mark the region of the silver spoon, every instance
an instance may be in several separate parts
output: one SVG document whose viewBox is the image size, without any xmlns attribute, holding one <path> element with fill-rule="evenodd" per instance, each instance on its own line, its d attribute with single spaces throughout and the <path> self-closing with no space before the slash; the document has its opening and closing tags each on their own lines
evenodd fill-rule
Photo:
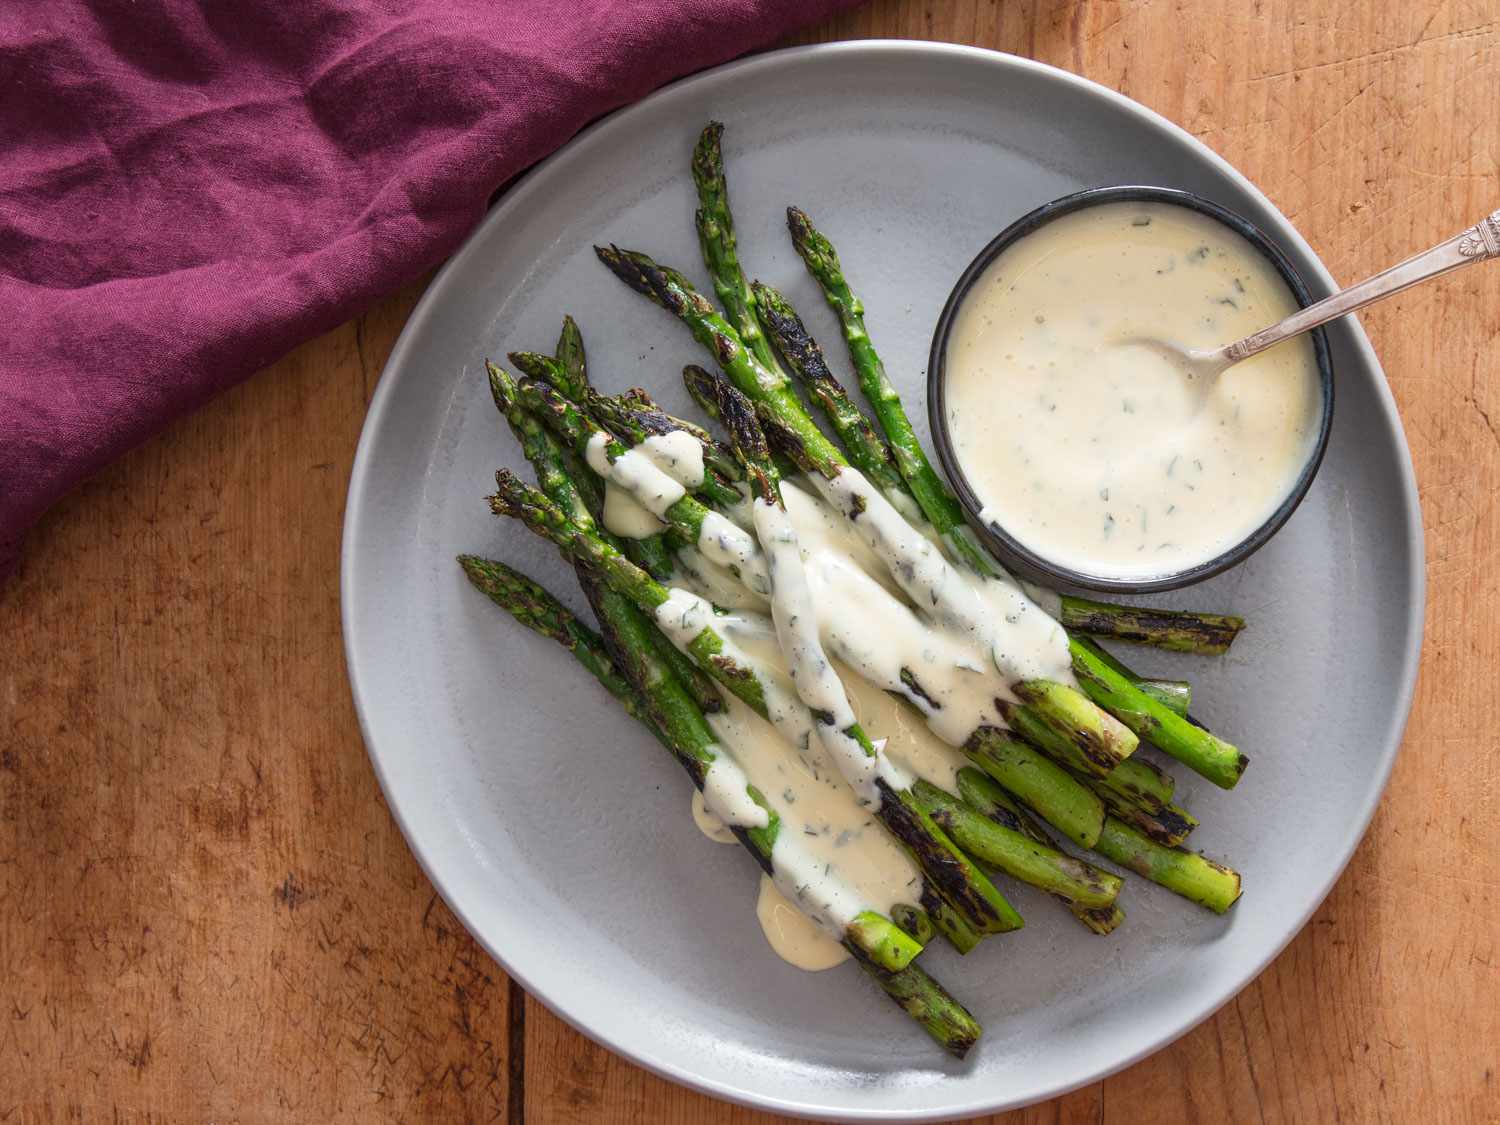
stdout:
<svg viewBox="0 0 1500 1125">
<path fill-rule="evenodd" d="M 1302 309 L 1271 326 L 1221 348 L 1209 350 L 1191 349 L 1157 338 L 1139 337 L 1128 341 L 1158 350 L 1177 362 L 1205 392 L 1223 370 L 1278 343 L 1427 280 L 1489 258 L 1500 257 L 1500 210 L 1496 210 L 1477 224 L 1439 244 L 1369 278 Z"/>
</svg>

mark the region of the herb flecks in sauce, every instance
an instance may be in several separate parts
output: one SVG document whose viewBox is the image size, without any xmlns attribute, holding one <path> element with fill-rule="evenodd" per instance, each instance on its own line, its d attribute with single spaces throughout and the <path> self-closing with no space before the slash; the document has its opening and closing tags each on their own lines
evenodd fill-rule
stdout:
<svg viewBox="0 0 1500 1125">
<path fill-rule="evenodd" d="M 1300 476 L 1321 427 L 1321 399 L 1312 345 L 1304 338 L 1280 345 L 1226 371 L 1204 397 L 1160 352 L 1121 342 L 1146 335 L 1197 348 L 1217 347 L 1264 327 L 1295 310 L 1295 300 L 1276 269 L 1239 235 L 1206 216 L 1173 205 L 1124 203 L 1097 206 L 1057 218 L 1009 247 L 990 268 L 1006 277 L 1007 287 L 976 283 L 956 316 L 948 347 L 946 397 L 948 428 L 959 461 L 984 508 L 982 516 L 1045 558 L 1102 577 L 1149 578 L 1207 562 L 1249 535 L 1275 511 Z M 1168 542 L 1151 533 L 1148 512 L 1171 514 L 1175 532 Z"/>
<path fill-rule="evenodd" d="M 879 751 L 878 773 L 903 787 L 916 776 L 952 792 L 966 759 L 958 748 L 979 725 L 1000 725 L 1011 682 L 1031 677 L 1073 682 L 1065 634 L 1011 582 L 981 580 L 955 568 L 860 475 L 849 471 L 834 482 L 801 478 L 783 483 L 786 522 L 758 509 L 752 514 L 769 552 L 798 550 L 808 589 L 780 610 L 815 625 L 827 654 L 819 668 L 836 678 L 860 724 Z M 703 597 L 692 574 L 680 573 L 670 597 L 655 613 L 659 625 L 681 645 L 710 622 L 723 637 L 723 655 L 761 671 L 769 722 L 732 695 L 709 721 L 724 750 L 716 787 L 728 794 L 754 788 L 781 824 L 772 851 L 775 891 L 832 938 L 863 909 L 889 915 L 896 905 L 922 901 L 921 873 L 891 835 L 878 825 L 843 769 L 842 748 L 824 739 L 813 708 L 793 690 L 791 649 L 800 650 L 810 676 L 813 638 L 782 635 L 763 607 L 721 612 Z M 776 952 L 801 965 L 803 942 L 786 945 L 788 929 L 760 917 Z M 725 809 L 729 824 L 765 815 L 749 806 Z M 792 565 L 785 555 L 770 568 L 778 580 Z"/>
</svg>

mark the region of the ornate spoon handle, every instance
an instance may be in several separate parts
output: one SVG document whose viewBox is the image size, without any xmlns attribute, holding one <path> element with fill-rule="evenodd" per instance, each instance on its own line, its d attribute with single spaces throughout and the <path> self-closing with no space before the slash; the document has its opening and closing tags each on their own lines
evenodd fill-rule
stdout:
<svg viewBox="0 0 1500 1125">
<path fill-rule="evenodd" d="M 1445 241 L 1357 284 L 1338 292 L 1295 313 L 1276 324 L 1209 354 L 1227 366 L 1264 350 L 1279 342 L 1432 278 L 1472 263 L 1500 256 L 1500 209 L 1473 226 Z"/>
</svg>

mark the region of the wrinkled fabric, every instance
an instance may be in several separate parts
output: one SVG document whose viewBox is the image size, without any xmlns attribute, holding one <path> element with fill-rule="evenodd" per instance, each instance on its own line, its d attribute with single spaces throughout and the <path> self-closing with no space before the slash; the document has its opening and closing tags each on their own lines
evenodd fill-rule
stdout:
<svg viewBox="0 0 1500 1125">
<path fill-rule="evenodd" d="M 847 0 L 211 0 L 5 0 L 0 6 L 0 329 L 0 574 L 36 517 L 77 482 L 183 413 L 421 274 L 455 249 L 501 184 L 563 143 L 587 122 L 673 78 L 725 60 L 850 5 Z"/>
</svg>

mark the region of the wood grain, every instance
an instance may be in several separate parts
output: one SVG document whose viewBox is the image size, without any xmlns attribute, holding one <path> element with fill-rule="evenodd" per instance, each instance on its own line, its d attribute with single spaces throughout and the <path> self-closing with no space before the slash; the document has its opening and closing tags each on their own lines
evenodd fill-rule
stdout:
<svg viewBox="0 0 1500 1125">
<path fill-rule="evenodd" d="M 772 1121 L 669 1085 L 593 1045 L 511 986 L 438 900 L 386 811 L 363 750 L 343 674 L 336 563 L 344 492 L 369 393 L 419 290 L 411 289 L 297 352 L 100 475 L 50 514 L 30 541 L 19 577 L 0 596 L 0 1122 L 498 1120 L 546 1123 Z M 1490 379 L 1500 326 L 1500 270 L 1491 266 L 1406 294 L 1364 318 L 1393 383 L 1421 481 L 1431 587 L 1423 672 L 1403 755 L 1370 833 L 1326 906 L 1265 974 L 1198 1030 L 1121 1075 L 995 1122 L 1497 1121 L 1500 991 L 1500 774 L 1494 751 L 1500 653 L 1495 494 L 1500 472 L 1500 392 Z M 1182 124 L 1262 185 L 1345 281 L 1452 232 L 1500 204 L 1500 2 L 1037 0 L 935 4 L 881 0 L 806 37 L 908 36 L 967 42 L 1033 56 L 1115 87 Z"/>
</svg>

